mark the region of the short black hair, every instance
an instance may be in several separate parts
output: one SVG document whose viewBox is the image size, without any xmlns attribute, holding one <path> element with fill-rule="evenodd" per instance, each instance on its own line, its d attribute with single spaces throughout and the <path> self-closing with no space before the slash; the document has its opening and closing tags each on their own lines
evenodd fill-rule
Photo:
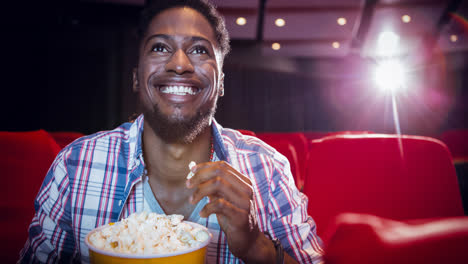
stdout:
<svg viewBox="0 0 468 264">
<path fill-rule="evenodd" d="M 140 18 L 138 34 L 141 42 L 153 18 L 160 13 L 165 10 L 176 7 L 188 7 L 197 11 L 205 17 L 213 28 L 217 42 L 221 50 L 223 57 L 223 59 L 230 50 L 229 36 L 224 19 L 219 13 L 214 5 L 206 0 L 146 0 L 145 7 L 141 13 Z"/>
</svg>

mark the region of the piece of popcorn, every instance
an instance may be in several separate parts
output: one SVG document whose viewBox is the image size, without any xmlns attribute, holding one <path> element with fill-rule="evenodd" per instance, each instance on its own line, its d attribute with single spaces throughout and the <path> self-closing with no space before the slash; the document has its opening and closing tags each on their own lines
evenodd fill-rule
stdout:
<svg viewBox="0 0 468 264">
<path fill-rule="evenodd" d="M 196 228 L 191 232 L 197 241 L 202 242 L 208 239 L 209 238 L 209 234 L 204 230 L 197 228 Z"/>
<path fill-rule="evenodd" d="M 175 226 L 182 222 L 183 218 L 183 215 L 172 214 L 174 215 L 169 215 L 168 217 L 171 222 L 171 225 L 174 226 Z"/>
<path fill-rule="evenodd" d="M 186 178 L 187 179 L 191 179 L 194 175 L 195 174 L 191 171 L 194 166 L 196 166 L 196 163 L 193 161 L 191 161 L 188 166 L 190 171 Z"/>
</svg>

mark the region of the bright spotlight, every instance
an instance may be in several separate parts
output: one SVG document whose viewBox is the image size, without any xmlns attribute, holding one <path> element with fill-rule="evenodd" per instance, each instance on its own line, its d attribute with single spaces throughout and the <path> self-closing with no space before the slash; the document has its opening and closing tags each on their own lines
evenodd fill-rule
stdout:
<svg viewBox="0 0 468 264">
<path fill-rule="evenodd" d="M 380 33 L 378 40 L 378 51 L 380 55 L 386 55 L 390 56 L 395 54 L 397 52 L 399 44 L 399 36 L 393 32 L 389 31 L 384 32 Z"/>
<path fill-rule="evenodd" d="M 395 91 L 403 87 L 405 80 L 405 70 L 402 64 L 395 60 L 390 60 L 379 63 L 375 71 L 375 81 L 378 86 L 385 90 Z"/>
</svg>

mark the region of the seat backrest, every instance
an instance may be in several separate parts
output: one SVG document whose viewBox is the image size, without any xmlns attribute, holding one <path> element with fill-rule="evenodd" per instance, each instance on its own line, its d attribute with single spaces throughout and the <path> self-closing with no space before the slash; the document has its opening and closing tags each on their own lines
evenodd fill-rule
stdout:
<svg viewBox="0 0 468 264">
<path fill-rule="evenodd" d="M 322 138 L 327 136 L 340 135 L 353 135 L 366 134 L 370 134 L 374 132 L 370 131 L 343 131 L 329 132 L 311 131 L 307 131 L 303 133 L 308 140 L 314 140 Z"/>
<path fill-rule="evenodd" d="M 454 216 L 463 215 L 463 210 L 460 193 L 454 166 L 447 148 L 442 142 L 432 138 L 417 136 L 403 136 L 375 134 L 365 135 L 336 135 L 312 141 L 310 146 L 304 192 L 309 198 L 308 212 L 317 223 L 319 234 L 325 232 L 329 223 L 339 213 L 346 212 L 367 213 L 398 220 Z"/>
<path fill-rule="evenodd" d="M 466 215 L 468 215 L 468 129 L 461 129 L 457 130 L 449 130 L 444 132 L 439 136 L 440 140 L 446 144 L 452 155 L 453 160 L 456 170 L 461 191 L 463 203 Z"/>
<path fill-rule="evenodd" d="M 304 184 L 305 164 L 307 160 L 308 152 L 308 146 L 309 144 L 307 139 L 302 132 L 297 132 L 279 133 L 267 132 L 257 133 L 257 137 L 264 141 L 268 144 L 272 145 L 274 142 L 281 141 L 285 140 L 289 142 L 294 146 L 297 155 L 298 165 L 299 163 L 298 175 L 294 176 L 297 178 L 296 184 L 300 190 L 302 189 Z"/>
<path fill-rule="evenodd" d="M 256 133 L 252 131 L 243 129 L 238 129 L 238 131 L 244 135 L 255 136 L 256 136 Z"/>
<path fill-rule="evenodd" d="M 344 135 L 358 135 L 369 134 L 373 134 L 373 132 L 369 131 L 338 131 L 334 132 L 330 132 L 325 136 L 329 136 Z"/>
<path fill-rule="evenodd" d="M 451 130 L 443 132 L 440 136 L 440 140 L 445 143 L 450 151 L 455 162 L 468 162 L 468 129 L 463 130 L 461 129 L 459 130 Z"/>
<path fill-rule="evenodd" d="M 0 164 L 2 181 L 4 187 L 1 193 L 0 202 L 0 209 L 3 213 L 0 219 L 3 227 L 0 236 L 2 251 L 0 258 L 7 263 L 14 263 L 18 258 L 20 249 L 23 247 L 26 240 L 28 227 L 34 214 L 34 201 L 43 180 L 53 160 L 60 150 L 60 148 L 50 135 L 44 130 L 27 132 L 0 132 Z"/>
<path fill-rule="evenodd" d="M 330 132 L 313 131 L 306 131 L 303 133 L 306 138 L 310 141 L 311 140 L 319 139 L 328 135 L 329 133 Z"/>
<path fill-rule="evenodd" d="M 61 148 L 63 148 L 74 141 L 75 140 L 81 137 L 85 136 L 85 134 L 79 132 L 67 131 L 59 131 L 55 132 L 49 132 L 49 133 Z"/>
<path fill-rule="evenodd" d="M 326 263 L 341 264 L 395 264 L 437 264 L 441 263 L 460 264 L 468 263 L 468 217 L 454 217 L 439 219 L 422 219 L 402 222 L 365 214 L 346 213 L 337 217 L 335 231 L 326 244 L 324 258 Z"/>
</svg>

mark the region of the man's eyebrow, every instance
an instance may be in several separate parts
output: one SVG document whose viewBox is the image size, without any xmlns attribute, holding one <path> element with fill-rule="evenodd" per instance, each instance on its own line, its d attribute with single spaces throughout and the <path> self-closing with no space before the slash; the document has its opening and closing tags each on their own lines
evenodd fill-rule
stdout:
<svg viewBox="0 0 468 264">
<path fill-rule="evenodd" d="M 169 40 L 173 38 L 171 35 L 163 34 L 157 34 L 149 36 L 145 42 L 145 46 L 151 40 L 155 38 L 162 38 L 166 40 Z M 194 42 L 197 41 L 205 41 L 211 44 L 211 42 L 207 39 L 203 37 L 197 36 L 193 36 L 189 38 Z"/>
<path fill-rule="evenodd" d="M 156 35 L 151 35 L 150 38 L 149 36 L 145 42 L 145 47 L 149 41 L 155 38 L 162 38 L 167 40 L 170 39 L 169 35 L 163 34 L 154 34 Z"/>
<path fill-rule="evenodd" d="M 205 38 L 197 36 L 193 36 L 191 37 L 192 41 L 196 42 L 194 41 L 205 41 L 211 44 L 211 42 Z"/>
</svg>

